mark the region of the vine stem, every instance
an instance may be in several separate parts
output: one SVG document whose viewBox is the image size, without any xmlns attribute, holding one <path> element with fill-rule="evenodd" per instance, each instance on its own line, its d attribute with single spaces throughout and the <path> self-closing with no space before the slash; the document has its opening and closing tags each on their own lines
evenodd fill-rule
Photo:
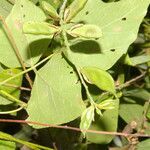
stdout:
<svg viewBox="0 0 150 150">
<path fill-rule="evenodd" d="M 28 105 L 26 103 L 14 97 L 10 94 L 3 90 L 0 90 L 0 95 L 7 97 L 8 99 L 9 100 L 16 103 L 21 106 L 26 107 Z"/>
<path fill-rule="evenodd" d="M 129 136 L 136 137 L 145 137 L 150 138 L 150 135 L 146 134 L 141 134 L 137 133 L 133 134 L 120 132 L 113 132 L 105 131 L 89 130 L 82 130 L 79 128 L 68 126 L 63 126 L 51 124 L 42 123 L 33 121 L 20 120 L 6 119 L 0 119 L 0 123 L 1 122 L 7 123 L 5 122 L 12 123 L 16 123 L 29 124 L 41 126 L 46 127 L 56 128 L 60 129 L 73 130 L 79 132 L 83 131 L 85 132 L 102 135 L 115 135 L 127 137 Z"/>
<path fill-rule="evenodd" d="M 26 70 L 26 68 L 23 61 L 18 48 L 16 44 L 13 36 L 10 30 L 2 16 L 0 16 L 0 20 L 1 20 L 4 26 L 5 31 L 10 42 L 12 46 L 19 61 L 24 71 Z M 32 88 L 32 80 L 31 80 L 29 75 L 28 74 L 27 72 L 26 74 L 26 78 L 28 81 L 31 88 Z"/>
<path fill-rule="evenodd" d="M 57 53 L 55 53 L 50 55 L 49 56 L 42 60 L 40 62 L 33 66 L 28 69 L 25 70 L 7 79 L 1 82 L 0 81 L 0 86 L 7 83 L 8 81 L 12 80 L 17 77 L 22 75 L 34 69 L 49 59 L 55 54 Z"/>
<path fill-rule="evenodd" d="M 0 115 L 7 114 L 11 114 L 19 111 L 25 108 L 24 107 L 23 105 L 18 108 L 13 110 L 8 111 L 0 112 Z"/>
<path fill-rule="evenodd" d="M 19 143 L 25 145 L 30 148 L 32 149 L 41 150 L 39 149 L 48 150 L 53 150 L 47 147 L 32 143 L 18 139 L 14 137 L 13 136 L 3 132 L 0 132 L 0 139 L 7 140 Z"/>
</svg>

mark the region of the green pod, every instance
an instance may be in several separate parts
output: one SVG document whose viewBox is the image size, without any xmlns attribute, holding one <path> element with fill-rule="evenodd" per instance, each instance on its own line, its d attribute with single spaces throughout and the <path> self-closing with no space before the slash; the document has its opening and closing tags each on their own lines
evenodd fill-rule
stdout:
<svg viewBox="0 0 150 150">
<path fill-rule="evenodd" d="M 28 23 L 24 23 L 23 28 L 23 32 L 27 34 L 43 35 L 52 35 L 58 32 L 60 32 L 60 28 L 56 26 L 49 24 L 45 22 L 26 22 Z"/>
<path fill-rule="evenodd" d="M 100 38 L 102 36 L 102 32 L 100 28 L 98 26 L 94 25 L 87 25 L 79 24 L 73 27 L 69 30 L 68 29 L 67 33 L 74 37 L 78 37 L 91 38 Z"/>
<path fill-rule="evenodd" d="M 57 12 L 54 7 L 45 1 L 41 1 L 43 2 L 41 4 L 43 9 L 45 13 L 49 15 L 49 16 L 55 20 L 59 20 L 59 16 Z"/>
<path fill-rule="evenodd" d="M 87 2 L 89 0 L 74 0 L 68 7 L 65 11 L 64 16 L 64 18 L 65 22 L 69 22 L 72 18 L 76 16 L 79 11 L 83 9 L 83 8 Z"/>
</svg>

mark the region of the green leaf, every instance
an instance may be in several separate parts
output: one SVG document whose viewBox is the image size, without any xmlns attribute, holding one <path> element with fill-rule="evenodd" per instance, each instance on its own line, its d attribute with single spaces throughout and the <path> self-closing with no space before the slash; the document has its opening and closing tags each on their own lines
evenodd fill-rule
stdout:
<svg viewBox="0 0 150 150">
<path fill-rule="evenodd" d="M 36 76 L 31 94 L 31 97 L 28 103 L 27 111 L 29 116 L 28 120 L 30 120 L 44 123 L 55 124 L 61 124 L 66 123 L 75 119 L 81 115 L 85 108 L 85 106 L 82 100 L 81 91 L 81 85 L 79 81 L 78 83 L 78 78 L 72 67 L 70 67 L 68 63 L 66 61 L 61 55 L 62 54 L 55 54 L 52 58 L 43 68 L 38 71 Z M 39 126 L 33 125 L 35 126 L 34 127 L 41 128 L 43 127 Z"/>
<path fill-rule="evenodd" d="M 16 144 L 14 142 L 8 141 L 0 140 L 0 149 L 3 150 L 16 150 Z"/>
<path fill-rule="evenodd" d="M 44 1 L 48 3 L 57 10 L 60 6 L 60 5 L 62 2 L 62 0 L 39 0 L 40 5 L 43 1 Z"/>
<path fill-rule="evenodd" d="M 132 98 L 136 100 L 136 99 L 140 99 L 140 101 L 144 101 L 142 100 L 147 101 L 150 99 L 150 95 L 149 91 L 145 90 L 147 89 L 141 88 L 130 88 L 128 89 L 123 91 L 123 95 L 126 97 L 128 97 Z"/>
<path fill-rule="evenodd" d="M 137 56 L 130 58 L 132 63 L 133 63 L 134 66 L 137 65 L 144 63 L 150 62 L 150 55 L 140 55 L 142 56 Z"/>
<path fill-rule="evenodd" d="M 102 90 L 110 92 L 114 94 L 115 92 L 115 86 L 114 81 L 110 74 L 105 71 L 95 67 L 85 67 L 81 69 L 81 72 L 87 81 L 88 82 L 92 84 L 94 84 Z"/>
<path fill-rule="evenodd" d="M 115 105 L 115 101 L 111 99 L 106 99 L 108 100 L 105 100 L 98 104 L 96 106 L 101 110 L 114 109 Z"/>
<path fill-rule="evenodd" d="M 128 123 L 134 120 L 135 121 L 141 121 L 141 120 L 143 113 L 143 106 L 137 103 L 129 102 L 132 100 L 133 102 L 133 99 L 129 98 L 124 98 L 125 101 L 126 99 L 126 103 L 121 103 L 120 105 L 119 114 L 124 121 Z"/>
<path fill-rule="evenodd" d="M 138 149 L 136 150 L 149 150 L 150 148 L 150 139 L 147 139 L 139 143 L 138 144 L 136 148 Z"/>
<path fill-rule="evenodd" d="M 56 20 L 59 20 L 59 16 L 57 12 L 54 7 L 45 1 L 42 1 L 42 5 L 41 3 L 42 7 L 47 14 L 52 18 Z"/>
<path fill-rule="evenodd" d="M 91 40 L 84 41 L 77 39 L 76 41 L 70 42 L 71 47 L 71 51 L 67 52 L 69 60 L 77 66 L 83 67 L 88 66 L 94 66 L 102 69 L 107 70 L 113 66 L 119 59 L 123 54 L 126 54 L 129 46 L 136 39 L 139 27 L 143 19 L 147 12 L 147 9 L 149 5 L 149 0 L 145 0 L 141 2 L 140 0 L 121 0 L 117 2 L 113 3 L 105 3 L 101 0 L 88 0 L 84 8 L 76 15 L 74 19 L 70 20 L 73 22 L 82 22 L 88 24 L 94 24 L 100 27 L 102 31 L 103 36 L 97 40 Z"/>
<path fill-rule="evenodd" d="M 117 128 L 118 120 L 118 112 L 119 104 L 119 100 L 115 100 L 114 99 L 115 105 L 114 109 L 104 111 L 103 116 L 96 115 L 95 117 L 95 121 L 94 121 L 89 129 L 91 130 L 104 131 L 116 132 Z M 88 133 L 86 134 L 87 136 L 87 140 L 93 143 L 101 144 L 105 144 L 110 143 L 113 138 L 113 136 L 111 135 L 105 135 L 92 133 Z"/>
<path fill-rule="evenodd" d="M 97 26 L 95 25 L 88 25 L 90 24 L 86 25 L 82 24 L 77 24 L 77 25 L 72 27 L 68 32 L 67 30 L 67 33 L 75 37 L 79 37 L 90 38 L 100 38 L 102 35 L 101 29 Z"/>
<path fill-rule="evenodd" d="M 52 35 L 60 31 L 60 28 L 57 27 L 48 23 L 44 22 L 27 22 L 23 25 L 23 29 L 24 33 L 28 34 L 43 35 Z"/>
<path fill-rule="evenodd" d="M 40 22 L 45 21 L 46 17 L 43 11 L 28 0 L 16 0 L 11 12 L 7 18 L 6 17 L 6 22 L 11 32 L 17 47 L 18 47 L 21 56 L 26 66 L 31 66 L 38 61 L 44 51 L 46 51 L 49 44 L 52 36 L 36 35 L 27 35 L 23 34 L 22 29 L 22 27 L 25 22 L 34 21 L 38 21 Z M 13 48 L 4 30 L 4 26 L 0 26 L 0 62 L 11 68 L 15 68 L 21 66 L 17 58 Z"/>
<path fill-rule="evenodd" d="M 20 91 L 17 87 L 20 87 L 22 84 L 22 76 L 20 76 L 6 83 L 6 85 L 4 85 L 0 86 L 0 90 L 4 90 L 6 92 L 10 94 L 16 98 L 19 99 L 20 95 Z M 4 71 L 0 72 L 0 82 L 1 82 L 21 72 L 21 70 L 17 69 L 8 69 L 6 70 L 2 70 Z M 7 105 L 12 103 L 12 102 L 8 100 L 4 97 L 0 96 L 0 105 Z M 15 87 L 13 87 L 14 85 Z"/>
<path fill-rule="evenodd" d="M 89 106 L 91 107 L 86 108 L 83 112 L 81 116 L 80 129 L 81 129 L 83 134 L 85 135 L 86 132 L 83 130 L 87 130 L 90 126 L 92 122 L 94 119 L 94 111 L 95 109 L 93 105 Z"/>
<path fill-rule="evenodd" d="M 80 10 L 82 10 L 85 5 L 86 4 L 88 0 L 74 0 L 68 7 L 65 11 L 64 16 L 64 18 L 65 22 L 69 22 L 72 18 L 76 16 Z"/>
</svg>

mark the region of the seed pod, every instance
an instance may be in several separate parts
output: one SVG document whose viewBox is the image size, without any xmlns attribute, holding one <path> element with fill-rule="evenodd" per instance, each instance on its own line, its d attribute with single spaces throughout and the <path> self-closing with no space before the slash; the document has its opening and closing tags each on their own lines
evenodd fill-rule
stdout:
<svg viewBox="0 0 150 150">
<path fill-rule="evenodd" d="M 75 17 L 78 12 L 83 9 L 83 8 L 87 2 L 89 0 L 74 0 L 68 7 L 65 11 L 64 16 L 64 18 L 65 22 L 69 22 L 73 17 Z"/>
<path fill-rule="evenodd" d="M 46 13 L 52 18 L 55 20 L 59 20 L 59 16 L 56 10 L 55 9 L 55 8 L 45 1 L 42 1 L 41 6 L 42 4 L 42 7 L 45 12 Z"/>
<path fill-rule="evenodd" d="M 45 22 L 28 22 L 24 24 L 23 27 L 23 32 L 27 34 L 31 34 L 42 35 L 50 35 L 54 34 L 58 32 L 60 32 L 60 28 L 56 26 L 49 24 Z"/>
<path fill-rule="evenodd" d="M 94 25 L 87 25 L 79 24 L 73 27 L 69 30 L 68 29 L 67 33 L 74 37 L 78 37 L 91 38 L 100 38 L 102 36 L 102 32 L 100 28 L 98 26 Z"/>
</svg>

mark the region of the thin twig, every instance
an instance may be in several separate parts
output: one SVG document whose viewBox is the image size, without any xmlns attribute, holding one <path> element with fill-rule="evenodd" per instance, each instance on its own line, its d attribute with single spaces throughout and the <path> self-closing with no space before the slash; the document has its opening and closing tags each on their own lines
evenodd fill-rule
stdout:
<svg viewBox="0 0 150 150">
<path fill-rule="evenodd" d="M 12 34 L 4 19 L 2 19 L 4 18 L 0 16 L 0 20 L 2 20 L 2 24 L 3 22 L 5 29 L 4 27 L 6 34 L 7 32 L 7 36 L 10 41 L 11 44 L 14 49 L 16 55 L 24 71 L 26 70 L 26 68 L 23 61 L 18 48 L 16 44 Z M 26 74 L 26 78 L 28 81 L 31 88 L 32 88 L 32 80 L 31 80 L 29 75 L 28 74 L 27 72 Z"/>
<path fill-rule="evenodd" d="M 20 90 L 28 91 L 32 91 L 31 90 L 30 88 L 22 87 L 12 84 L 5 83 L 4 86 L 16 88 Z"/>
<path fill-rule="evenodd" d="M 117 87 L 115 88 L 121 90 L 122 89 L 129 86 L 134 83 L 138 80 L 141 80 L 146 74 L 146 72 L 143 72 L 142 74 L 128 81 L 121 85 L 120 85 Z"/>
<path fill-rule="evenodd" d="M 18 108 L 13 110 L 12 110 L 0 112 L 0 115 L 7 114 L 11 114 L 19 111 L 25 108 L 24 107 L 23 105 Z"/>
<path fill-rule="evenodd" d="M 68 126 L 63 126 L 50 124 L 42 123 L 31 121 L 21 120 L 5 119 L 0 119 L 0 122 L 4 122 L 7 123 L 5 122 L 13 123 L 17 123 L 28 124 L 37 125 L 45 127 L 57 128 L 60 129 L 73 130 L 79 132 L 81 132 L 81 130 L 81 129 L 79 128 Z M 118 132 L 111 132 L 105 131 L 89 130 L 82 130 L 82 131 L 88 132 L 89 133 L 107 135 L 115 135 L 127 137 L 129 136 L 136 137 L 145 137 L 150 138 L 150 135 L 146 134 L 130 134 Z"/>
<path fill-rule="evenodd" d="M 25 70 L 7 79 L 1 82 L 0 81 L 0 86 L 4 84 L 5 84 L 11 80 L 13 80 L 13 79 L 18 77 L 34 69 L 40 65 L 45 62 L 49 59 L 55 54 L 57 54 L 55 53 L 53 54 L 52 54 L 44 59 L 40 61 L 40 62 L 33 66 L 28 69 Z"/>
</svg>

